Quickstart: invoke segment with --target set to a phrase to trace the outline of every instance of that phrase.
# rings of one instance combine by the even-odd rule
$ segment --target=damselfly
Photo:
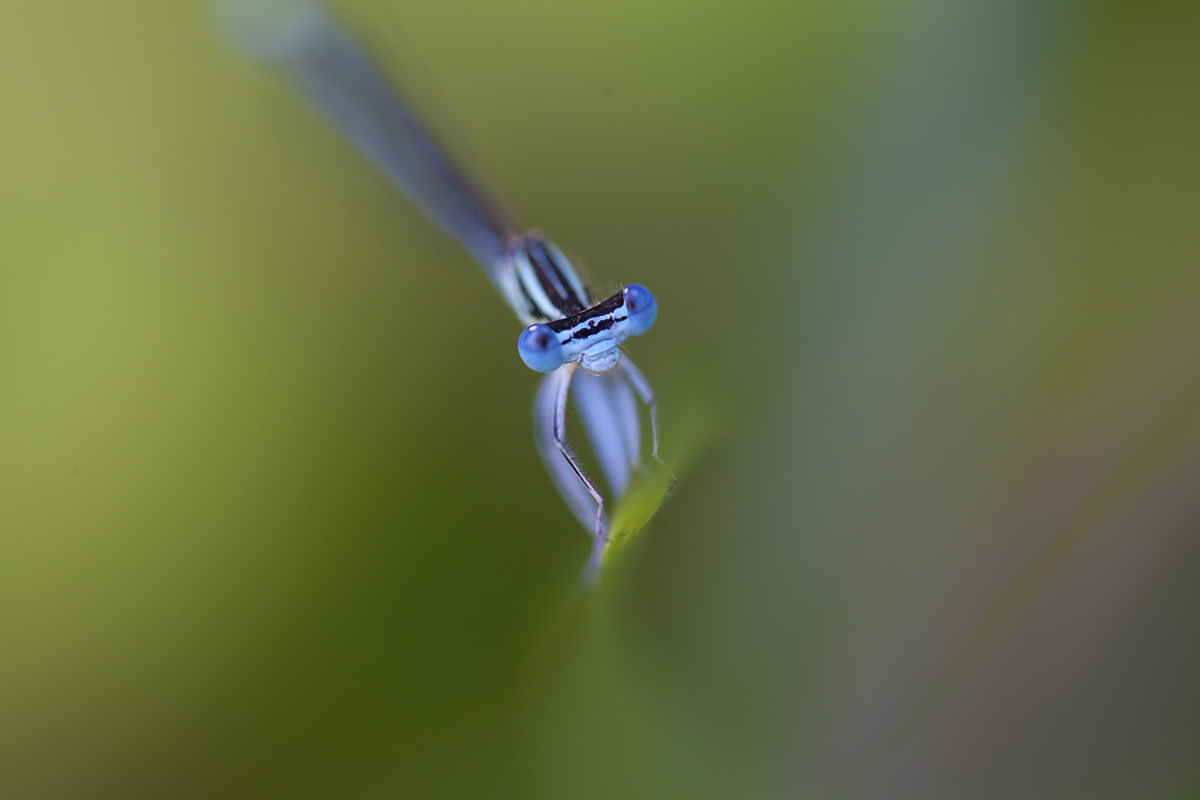
[[[609,542],[607,503],[567,446],[566,404],[571,390],[590,443],[613,496],[623,496],[642,455],[641,433],[636,396],[648,407],[652,431],[652,457],[659,462],[656,399],[646,379],[620,348],[624,339],[647,332],[656,320],[657,303],[647,288],[634,284],[597,303],[565,255],[538,232],[518,233],[501,212],[445,156],[356,41],[316,2],[267,3],[244,0],[223,7],[230,32],[244,49],[278,67],[316,108],[477,260],[525,327],[516,341],[519,357],[533,370],[547,374],[536,395],[533,412],[535,442],[547,470],[567,505],[594,537],[585,577],[596,578]]]

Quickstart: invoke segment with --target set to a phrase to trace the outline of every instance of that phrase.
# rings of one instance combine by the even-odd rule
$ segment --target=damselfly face
[[[656,300],[646,287],[632,285],[593,306],[589,292],[568,260],[553,244],[535,234],[514,240],[510,254],[512,267],[505,288],[509,301],[529,325],[518,338],[518,352],[528,367],[540,372],[551,372],[567,363],[577,362],[590,373],[599,374],[618,366],[621,356],[620,345],[626,338],[644,333],[652,327],[657,314]]]

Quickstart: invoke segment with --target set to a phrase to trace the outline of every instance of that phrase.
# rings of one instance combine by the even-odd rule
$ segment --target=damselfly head
[[[592,307],[563,318],[528,326],[518,338],[518,352],[526,365],[538,372],[551,372],[566,363],[577,362],[590,373],[601,374],[617,366],[621,358],[620,344],[627,338],[645,333],[653,326],[657,313],[656,301],[648,289],[638,285],[632,285]]]

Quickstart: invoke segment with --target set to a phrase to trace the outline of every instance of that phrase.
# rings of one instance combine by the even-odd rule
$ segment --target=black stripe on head
[[[572,329],[595,318],[613,315],[624,306],[624,292],[618,292],[595,306],[559,320],[548,322],[549,327],[557,333],[561,333]],[[593,332],[611,327],[616,320],[599,320]],[[585,338],[592,333],[588,333],[575,338]]]
[[[566,341],[576,340],[579,341],[585,340],[600,332],[610,329],[616,324],[616,320],[612,316],[608,316],[581,330],[576,330]]]

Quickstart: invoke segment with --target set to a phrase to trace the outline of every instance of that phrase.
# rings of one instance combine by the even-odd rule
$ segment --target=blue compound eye
[[[562,347],[555,332],[547,325],[538,323],[527,327],[520,335],[518,341],[518,352],[524,363],[533,370],[545,373],[552,372],[564,364]]]
[[[623,292],[625,304],[627,310],[632,331],[632,335],[637,336],[644,334],[653,326],[657,316],[657,303],[651,292],[642,285],[632,284],[625,287]]]

